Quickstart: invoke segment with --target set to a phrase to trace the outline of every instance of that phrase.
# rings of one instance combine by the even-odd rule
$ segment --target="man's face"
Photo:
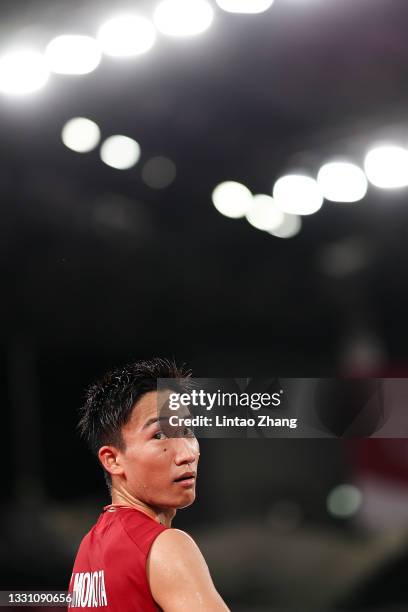
[[[128,422],[122,429],[122,435],[125,447],[119,454],[124,471],[124,485],[129,493],[136,498],[154,508],[172,508],[176,509],[188,506],[194,502],[199,448],[197,440],[188,428],[182,428],[169,434],[177,437],[168,437],[169,428],[165,421],[158,420],[159,415],[166,420],[166,415],[158,412],[157,393],[153,391],[144,395],[137,403]]]

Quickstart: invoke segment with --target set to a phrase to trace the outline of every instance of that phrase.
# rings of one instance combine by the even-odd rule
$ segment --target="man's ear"
[[[118,449],[113,446],[102,446],[98,452],[98,457],[104,469],[112,475],[118,475],[123,474],[123,469],[121,465]]]

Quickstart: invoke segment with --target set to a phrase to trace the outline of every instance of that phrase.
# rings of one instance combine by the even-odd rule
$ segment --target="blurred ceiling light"
[[[97,38],[105,54],[114,57],[129,57],[143,54],[150,50],[156,41],[156,32],[154,27],[149,19],[136,15],[122,15],[108,21],[102,25],[97,34]]]
[[[248,222],[254,227],[261,230],[269,231],[279,227],[282,223],[284,218],[284,214],[281,210],[277,208],[272,197],[267,195],[258,194],[253,197],[252,203],[246,215]]]
[[[219,7],[225,11],[235,13],[260,13],[265,11],[269,9],[273,4],[274,0],[216,0]]]
[[[364,172],[357,166],[353,164],[345,162],[333,162],[325,164],[321,167],[318,173],[317,180],[318,185],[323,196],[328,200],[336,202],[355,202],[363,199],[367,192],[368,183]]]
[[[90,73],[97,68],[101,60],[101,52],[97,41],[93,38],[89,36],[75,35],[63,35],[55,38],[48,44],[45,54],[50,69],[53,73],[72,75],[81,75]]]
[[[174,180],[176,176],[176,166],[170,159],[160,156],[149,158],[142,168],[142,178],[146,185],[154,189],[162,189],[168,187]]]
[[[281,224],[276,228],[269,231],[270,234],[276,237],[287,239],[297,235],[300,231],[302,223],[301,218],[297,215],[288,214],[284,213],[283,220]]]
[[[65,146],[74,151],[81,153],[89,152],[97,146],[100,140],[100,131],[98,125],[94,122],[86,118],[81,117],[77,117],[69,120],[63,127],[61,135],[62,140]]]
[[[162,0],[156,8],[153,17],[155,25],[159,31],[168,36],[185,37],[197,35],[203,32],[209,28],[213,20],[214,12],[212,6],[205,0]]]
[[[49,76],[49,70],[46,63],[44,55],[38,52],[30,50],[21,50],[8,53],[0,58],[0,91],[7,94],[22,95],[31,93],[40,89],[47,83]]]
[[[212,193],[212,201],[216,209],[222,214],[230,218],[239,218],[244,216],[248,211],[252,204],[252,195],[250,191],[246,186],[234,181],[226,181],[217,186]]]
[[[364,164],[365,173],[370,182],[377,187],[382,188],[398,188],[408,186],[408,150],[399,146],[380,146],[369,151],[366,156]]]
[[[323,198],[319,190],[317,183],[313,178],[302,175],[286,175],[277,180],[273,189],[273,196],[277,205],[282,211],[290,214],[307,215],[313,214],[319,210],[323,203]]]
[[[136,164],[140,157],[140,146],[136,141],[128,137],[121,135],[115,135],[106,139],[101,146],[100,155],[103,162],[108,165],[116,169],[126,170],[130,168]]]
[[[327,501],[327,511],[333,516],[337,518],[348,518],[355,514],[360,508],[362,501],[362,495],[359,489],[352,485],[348,484],[342,484],[333,489],[328,496]]]

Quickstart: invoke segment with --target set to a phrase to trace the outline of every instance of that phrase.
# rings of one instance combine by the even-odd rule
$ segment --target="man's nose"
[[[190,464],[194,464],[196,462],[198,454],[197,445],[196,441],[186,438],[177,438],[177,447],[175,455],[175,461],[176,465]]]

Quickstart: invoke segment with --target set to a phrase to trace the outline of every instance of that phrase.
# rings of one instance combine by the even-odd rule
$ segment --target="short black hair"
[[[88,387],[85,394],[85,401],[80,410],[80,419],[78,425],[78,429],[81,436],[87,443],[93,453],[97,456],[100,448],[105,445],[111,445],[123,450],[124,444],[122,433],[122,428],[129,420],[136,402],[146,393],[157,390],[157,378],[180,379],[190,378],[191,374],[184,366],[179,368],[174,361],[161,358],[155,358],[151,360],[133,362],[121,368],[116,368],[108,372],[99,380]],[[105,478],[109,489],[111,489],[111,475],[104,470]]]

